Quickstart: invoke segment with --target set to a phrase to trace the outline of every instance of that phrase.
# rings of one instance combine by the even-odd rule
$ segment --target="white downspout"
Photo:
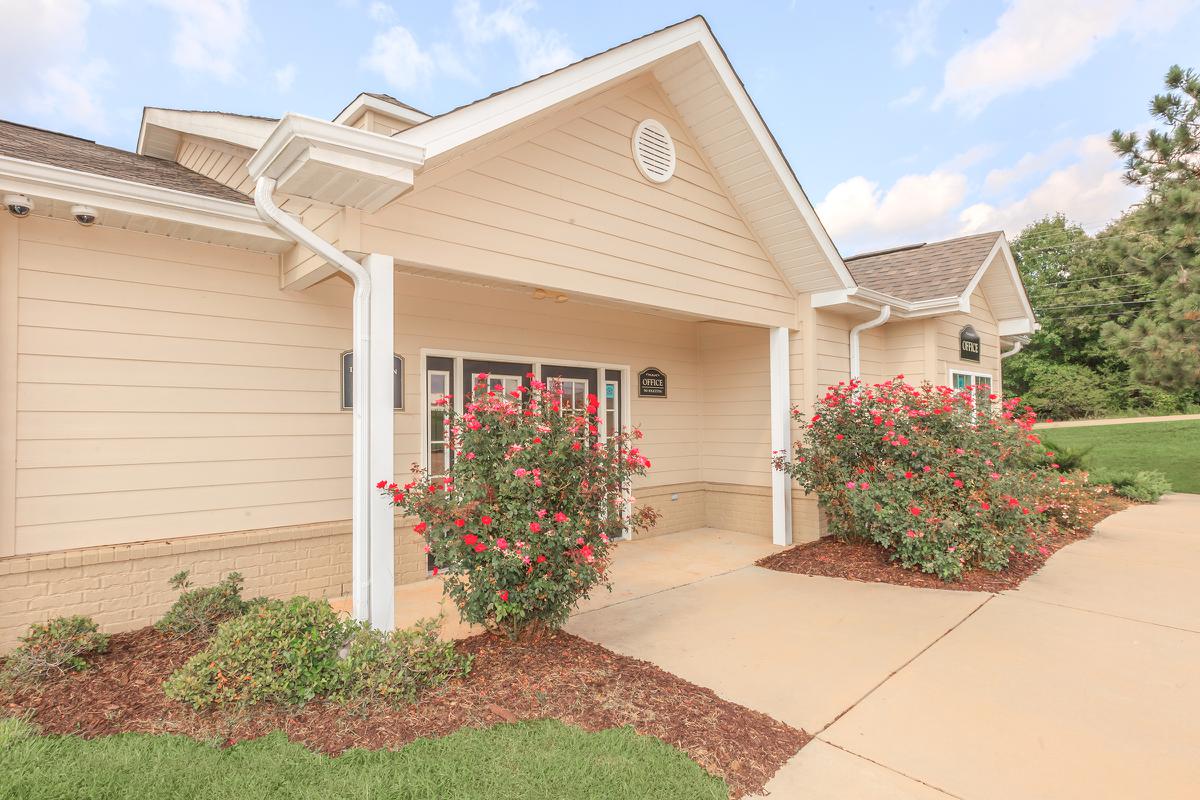
[[[363,266],[307,228],[276,205],[272,199],[276,184],[275,179],[263,176],[257,179],[254,196],[255,205],[260,217],[349,276],[353,282],[353,345],[352,368],[353,377],[352,512],[352,597],[354,618],[366,622],[370,617],[370,516],[371,496],[369,492],[370,470],[370,402],[369,373],[371,337],[369,324],[371,291],[370,272]]]
[[[861,375],[861,361],[860,332],[880,326],[889,320],[891,312],[891,305],[884,305],[881,309],[879,315],[873,319],[862,323],[851,328],[849,334],[849,357],[850,361],[849,376],[851,380],[859,379]]]
[[[1016,354],[1016,353],[1020,352],[1023,346],[1023,342],[1019,339],[1014,341],[1012,348],[1006,351],[1000,352],[1000,357],[1002,360]]]

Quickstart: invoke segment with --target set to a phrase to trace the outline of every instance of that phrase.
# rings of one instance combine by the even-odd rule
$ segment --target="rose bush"
[[[803,433],[792,457],[776,453],[775,466],[793,476],[807,493],[816,492],[825,510],[830,531],[841,538],[865,538],[885,548],[900,564],[955,581],[967,568],[1003,569],[1014,552],[1029,552],[1037,546],[1037,531],[1051,521],[1046,513],[1068,478],[1060,473],[1032,428],[1037,416],[1016,397],[1001,403],[995,395],[979,394],[973,386],[958,391],[945,386],[910,386],[901,377],[870,387],[854,381],[830,388],[809,418],[796,408],[792,415],[803,424]]]
[[[490,387],[482,374],[460,416],[446,398],[452,465],[447,475],[433,475],[414,464],[412,480],[402,486],[382,481],[378,485],[402,514],[419,519],[414,527],[444,578],[444,592],[454,601],[465,621],[501,630],[512,638],[561,626],[581,599],[596,585],[606,585],[611,545],[629,526],[636,531],[654,524],[654,510],[642,506],[631,512],[630,479],[645,474],[651,463],[636,446],[640,431],[615,431],[599,436],[596,398],[589,395],[587,409],[573,410],[564,405],[562,394],[529,376],[529,386],[506,393],[498,386]]]

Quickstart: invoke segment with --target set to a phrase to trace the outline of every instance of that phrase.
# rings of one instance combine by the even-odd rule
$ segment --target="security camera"
[[[10,214],[18,218],[23,218],[29,216],[33,209],[33,202],[26,196],[18,194],[8,194],[4,196],[3,201]]]
[[[74,205],[71,209],[72,215],[76,222],[84,226],[91,226],[96,222],[97,216],[97,212],[94,208],[84,205]]]

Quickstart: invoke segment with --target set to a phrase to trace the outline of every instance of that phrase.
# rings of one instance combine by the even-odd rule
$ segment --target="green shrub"
[[[86,656],[104,652],[108,649],[109,636],[98,631],[98,625],[88,616],[72,616],[55,618],[45,623],[33,624],[21,638],[19,647],[9,654],[5,667],[5,672],[9,678],[38,680],[72,671],[84,670],[88,664]]]
[[[1092,445],[1077,448],[1065,447],[1049,440],[1043,439],[1042,443],[1046,449],[1047,455],[1051,461],[1050,467],[1065,472],[1074,472],[1084,469],[1086,458],[1093,449]]]
[[[163,684],[166,695],[198,708],[269,701],[284,704],[302,704],[319,696],[349,703],[361,703],[376,699],[392,702],[412,702],[421,691],[467,671],[469,660],[459,655],[452,644],[438,641],[436,621],[421,622],[412,630],[383,633],[339,616],[326,602],[296,596],[288,601],[266,601],[243,615],[222,623],[207,647],[184,664]]]
[[[1136,470],[1138,471],[1094,472],[1089,476],[1089,482],[1096,484],[1110,484],[1115,494],[1140,502],[1151,503],[1156,502],[1165,494],[1172,490],[1172,485],[1163,473],[1151,470]]]
[[[241,598],[243,576],[236,572],[231,572],[215,585],[192,589],[188,570],[178,573],[169,580],[170,586],[183,592],[155,627],[162,632],[179,635],[211,636],[220,624],[229,618],[243,614],[248,609],[248,603]]]
[[[1112,407],[1103,380],[1098,374],[1084,366],[1065,364],[1049,364],[1037,367],[1030,375],[1029,388],[1024,397],[1025,402],[1034,408],[1040,416],[1055,419],[1069,419],[1099,417],[1111,411]]]
[[[885,549],[902,565],[956,581],[967,568],[1003,569],[1013,552],[1029,552],[1035,545],[1033,533],[1047,521],[1041,512],[1042,498],[1070,479],[1048,468],[1047,452],[1031,429],[1037,417],[1016,398],[999,403],[995,395],[978,397],[975,389],[907,385],[901,378],[867,387],[855,381],[832,387],[809,418],[796,408],[792,414],[805,428],[791,460],[778,455],[775,467],[791,474],[805,491],[817,493],[834,536],[871,540]]]
[[[428,619],[417,622],[412,628],[386,633],[363,626],[356,631],[350,641],[346,655],[339,663],[339,686],[333,694],[334,699],[350,704],[359,704],[375,700],[393,703],[413,703],[423,691],[457,676],[465,676],[470,668],[472,658],[458,653],[452,641],[439,639],[439,619]]]
[[[167,695],[198,708],[213,704],[221,705],[265,701],[299,705],[336,687],[338,651],[350,637],[352,624],[342,618],[325,602],[295,596],[289,601],[267,601],[251,612],[230,619],[220,625],[207,648],[194,656],[170,677],[164,685]]]

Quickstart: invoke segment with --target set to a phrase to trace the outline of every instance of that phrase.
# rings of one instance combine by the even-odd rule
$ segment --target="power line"
[[[1040,287],[1050,287],[1063,285],[1076,282],[1128,276],[1142,276],[1141,272],[1126,272],[1122,273],[1113,273],[1102,275],[1084,277],[1064,280],[1051,283],[1040,284]]]
[[[1141,299],[1104,303],[1098,303],[1071,305],[1052,306],[1039,309],[1034,309],[1036,313],[1041,313],[1046,311],[1072,309],[1085,308],[1097,308],[1107,306],[1122,306],[1133,303],[1149,303],[1154,301],[1154,297]]]

